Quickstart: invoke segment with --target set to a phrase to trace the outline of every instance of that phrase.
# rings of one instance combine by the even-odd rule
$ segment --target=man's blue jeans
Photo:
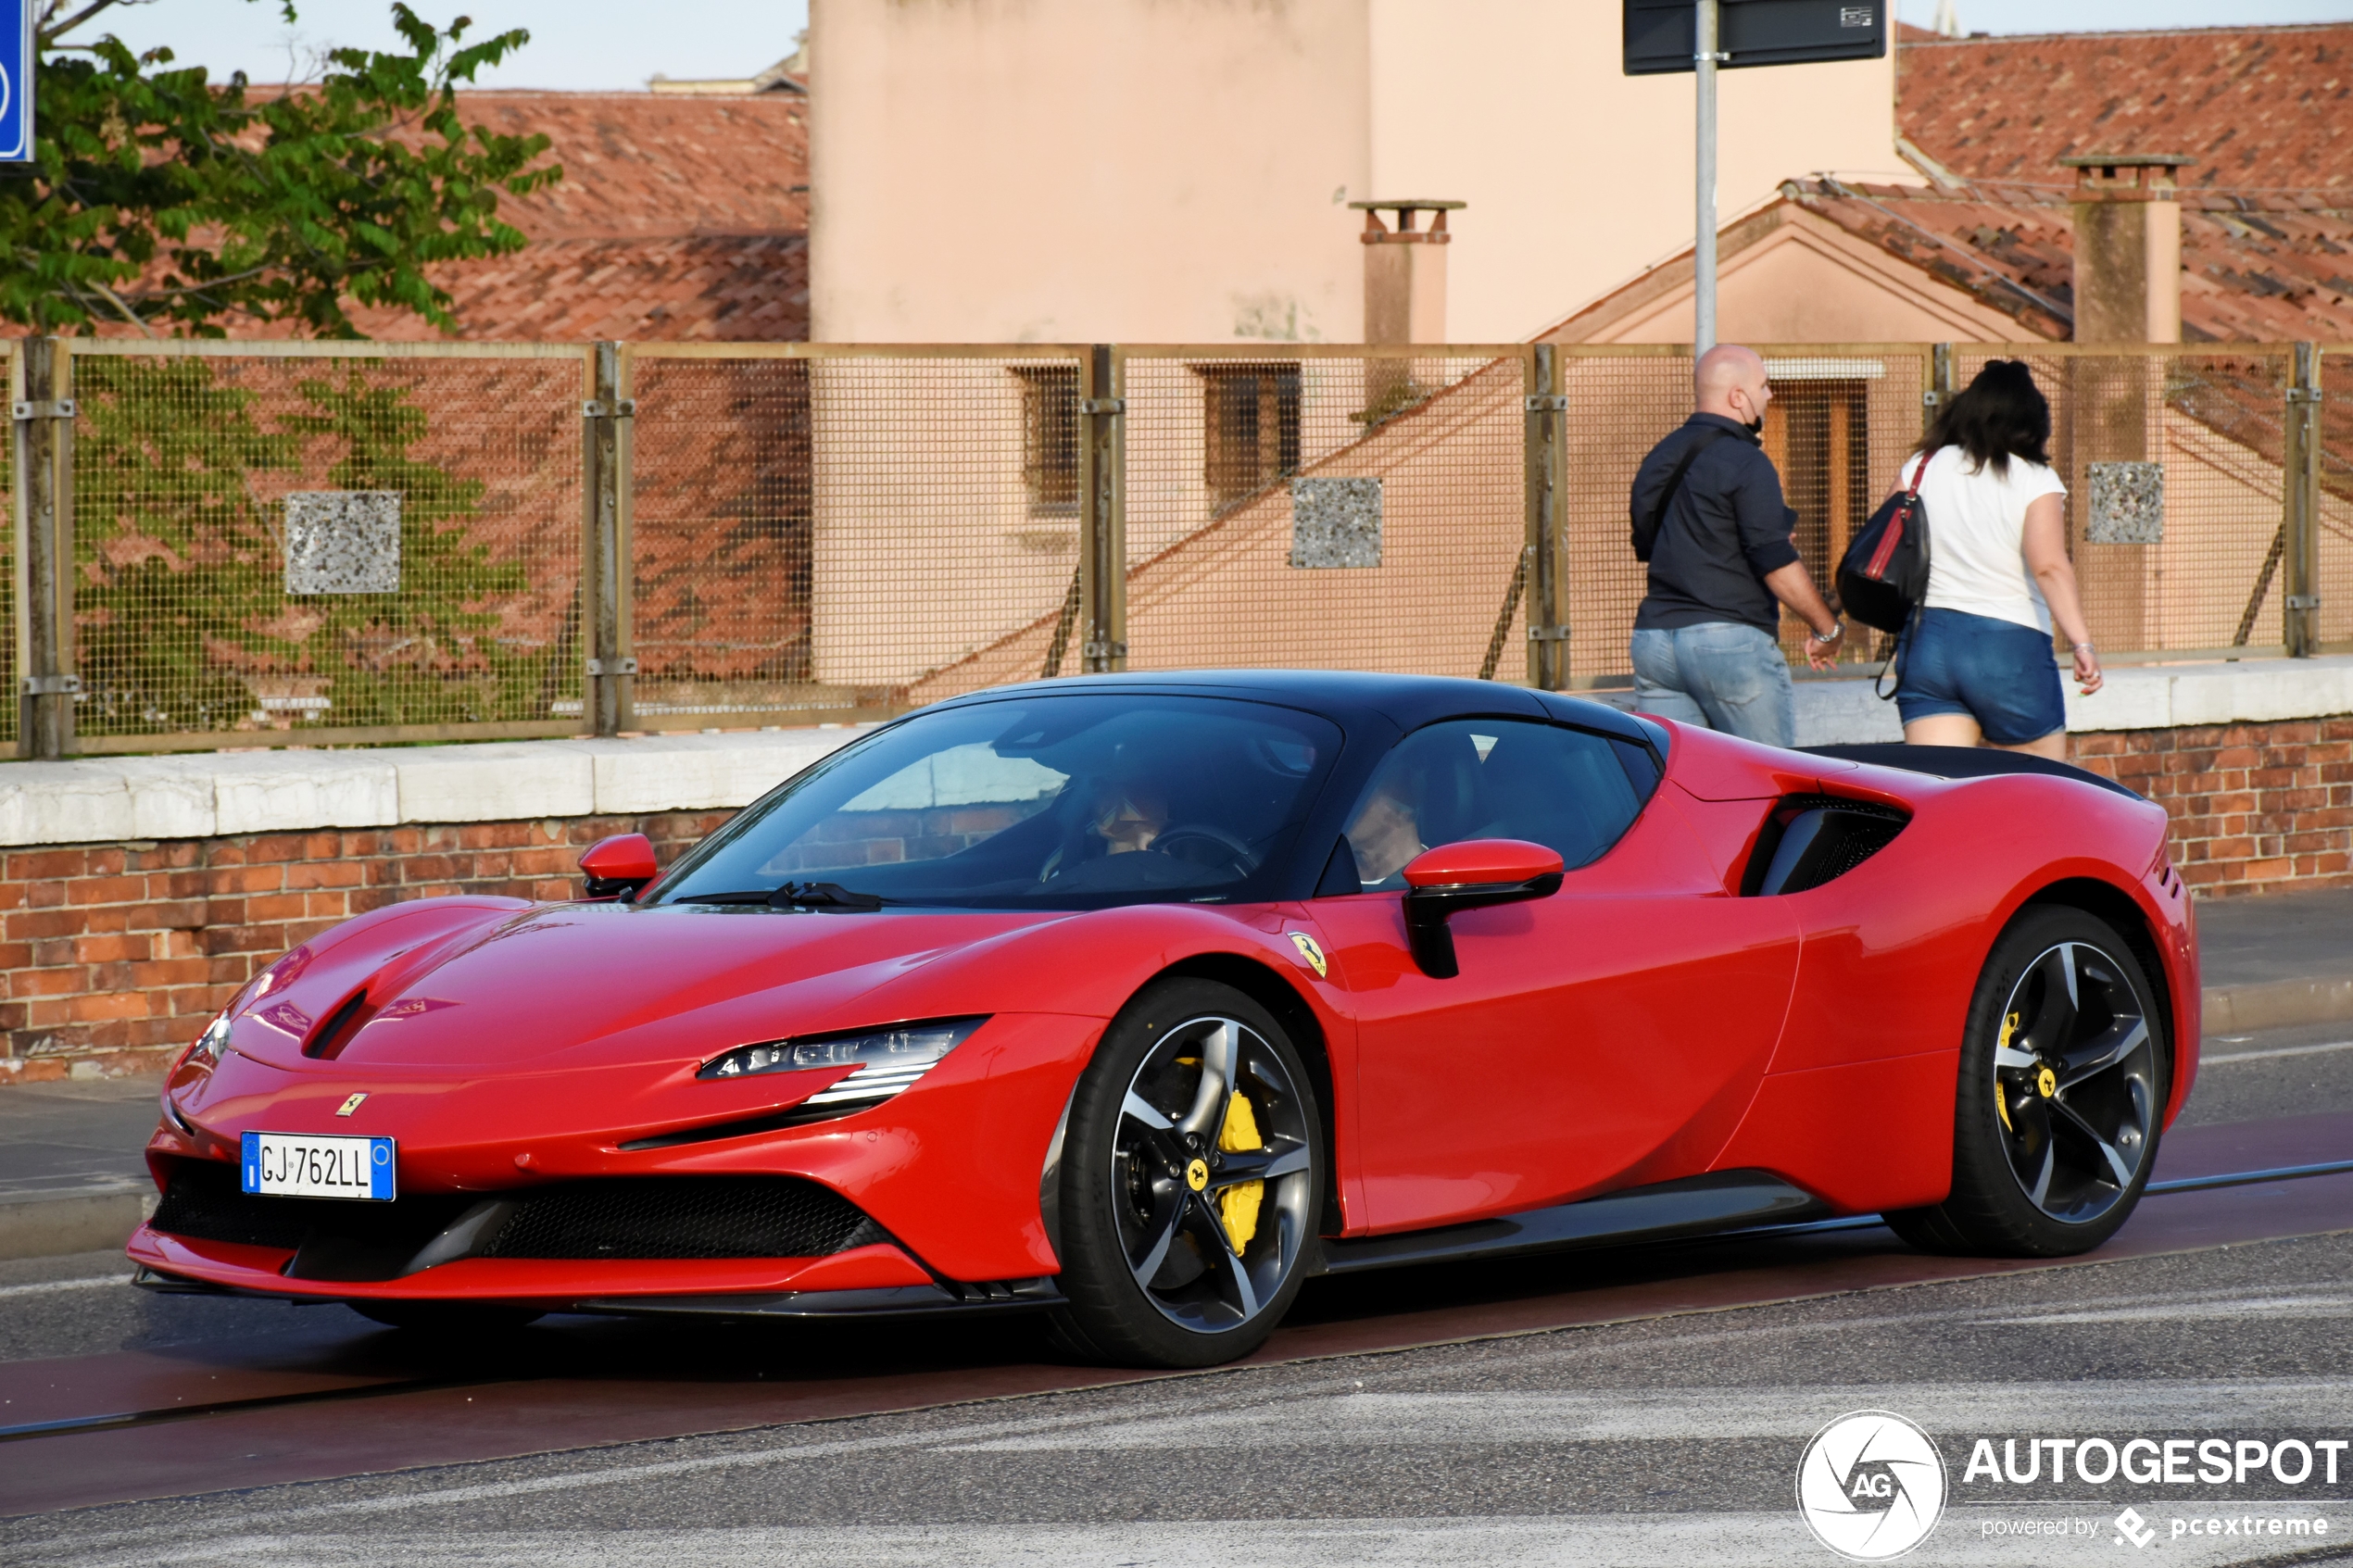
[[[1708,622],[1672,630],[1637,629],[1631,642],[1637,711],[1721,731],[1768,745],[1789,746],[1794,744],[1793,690],[1787,662],[1775,639],[1758,628],[1737,622]]]

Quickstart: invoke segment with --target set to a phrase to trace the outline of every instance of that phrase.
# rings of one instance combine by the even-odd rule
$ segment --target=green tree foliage
[[[514,253],[526,238],[497,217],[498,192],[525,194],[561,178],[560,167],[539,162],[547,137],[504,135],[459,122],[454,88],[528,42],[521,29],[465,44],[471,19],[459,18],[443,32],[397,2],[391,12],[409,53],[335,49],[321,80],[285,91],[251,91],[242,72],[214,84],[202,68],[176,68],[168,48],[135,55],[112,35],[81,36],[119,0],[38,0],[35,157],[29,164],[0,167],[0,318],[48,332],[112,320],[216,337],[229,325],[287,321],[316,336],[358,337],[345,303],[404,308],[451,331],[450,298],[426,276],[432,263]]]
[[[298,383],[301,408],[271,417],[254,389],[224,384],[208,358],[107,358],[78,363],[81,414],[77,433],[77,626],[86,696],[79,721],[85,734],[151,734],[241,728],[258,705],[248,677],[318,676],[332,707],[317,717],[330,726],[484,721],[533,716],[546,654],[498,643],[498,601],[524,591],[524,571],[472,537],[485,486],[410,456],[429,426],[408,389],[382,368],[340,370]],[[283,494],[294,475],[330,453],[329,487],[401,493],[400,591],[396,594],[285,596]]]

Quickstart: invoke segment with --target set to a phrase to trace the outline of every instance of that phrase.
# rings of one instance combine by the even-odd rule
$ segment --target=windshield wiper
[[[775,889],[678,895],[672,902],[696,902],[724,905],[765,906],[778,909],[807,908],[875,911],[885,906],[886,900],[877,896],[851,891],[831,882],[786,883]]]

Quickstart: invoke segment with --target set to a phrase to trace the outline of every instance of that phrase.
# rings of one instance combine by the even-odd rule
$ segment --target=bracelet
[[[1808,642],[1826,646],[1838,642],[1843,638],[1844,631],[1843,622],[1835,623],[1829,633],[1809,633]]]
[[[2070,654],[2087,652],[2096,655],[2097,651],[2096,646],[2088,641],[2075,643],[2070,645]]]

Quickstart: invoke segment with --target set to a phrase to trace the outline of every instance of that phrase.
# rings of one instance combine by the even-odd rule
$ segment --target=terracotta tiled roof
[[[1901,37],[1897,53],[1898,127],[1905,136],[1959,175],[1976,180],[2071,183],[2055,160],[2070,153],[2181,152],[2199,160],[2181,172],[2184,185],[2241,189],[2353,188],[2353,22],[2321,25],[1958,39]]]
[[[539,240],[515,257],[437,267],[435,280],[452,295],[462,338],[489,341],[776,341],[807,339],[810,325],[805,234]],[[370,337],[392,341],[436,340],[444,336],[414,314],[385,310],[354,310],[353,320]]]
[[[1784,196],[2017,320],[2027,334],[2064,340],[2071,335],[2071,215],[2064,189],[1982,182],[1956,189],[1872,185],[1818,179],[1784,184]],[[2235,342],[2353,338],[2353,192],[2341,206],[2327,196],[2208,192],[2183,192],[2183,334],[2186,340]]]
[[[642,236],[806,233],[808,218],[807,99],[787,94],[727,97],[660,96],[642,93],[591,94],[483,92],[460,94],[459,112],[464,120],[507,134],[547,133],[565,177],[552,187],[527,198],[502,197],[501,215],[535,239],[613,239]]]

